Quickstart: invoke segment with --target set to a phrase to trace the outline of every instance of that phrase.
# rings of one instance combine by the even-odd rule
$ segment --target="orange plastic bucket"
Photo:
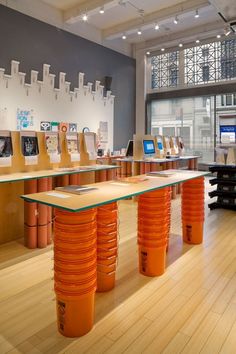
[[[58,291],[62,291],[67,292],[67,291],[72,294],[81,291],[87,291],[85,290],[92,287],[96,288],[97,284],[97,278],[95,275],[91,280],[77,283],[66,283],[55,279],[54,282],[54,286],[56,293],[58,289]]]
[[[106,210],[104,211],[110,210],[108,211],[116,210],[118,209],[117,202],[111,202],[113,203],[106,204],[102,206],[98,207],[98,212],[101,211]]]
[[[97,243],[97,247],[101,249],[110,249],[116,247],[117,247],[117,239],[115,238],[116,239],[109,240],[105,242],[99,242]]]
[[[138,237],[148,241],[160,241],[167,237],[169,233],[169,229],[167,228],[165,232],[159,233],[158,234],[154,233],[148,233],[140,231],[138,231]]]
[[[164,214],[166,210],[170,205],[170,203],[157,203],[145,202],[141,202],[143,203],[138,203],[138,211],[147,211],[147,210],[151,212],[152,211],[156,213],[157,214]]]
[[[47,243],[48,245],[52,243],[52,224],[50,221],[47,225]]]
[[[79,274],[84,272],[85,273],[91,270],[92,269],[96,268],[97,260],[97,258],[95,257],[89,261],[83,262],[73,262],[69,263],[64,261],[56,260],[55,259],[54,266],[54,270],[60,271],[72,274]]]
[[[144,193],[141,197],[143,196],[144,197],[160,197],[168,195],[169,191],[169,190],[168,186],[167,188],[163,188],[149,192]]]
[[[61,251],[54,248],[54,258],[55,262],[56,260],[64,262],[77,263],[85,263],[89,262],[95,258],[97,254],[97,252],[96,248],[91,249],[91,251],[87,252],[67,252],[63,250]]]
[[[88,283],[91,279],[95,279],[97,275],[96,273],[97,273],[96,267],[94,267],[90,272],[75,274],[70,273],[62,272],[55,271],[54,276],[55,281],[57,282],[57,281],[65,283],[74,284],[76,285]]]
[[[182,221],[182,227],[183,237],[183,241],[190,244],[201,244],[203,240],[203,231],[204,225],[203,221],[197,222]]]
[[[138,244],[153,248],[164,246],[167,244],[167,235],[166,235],[161,239],[152,239],[152,240],[144,238],[139,236],[138,239]]]
[[[47,247],[48,243],[48,239],[47,234],[48,228],[47,224],[45,225],[39,225],[38,227],[37,244],[38,248],[43,248]]]
[[[118,217],[118,214],[117,210],[113,210],[115,211],[106,211],[98,212],[97,215],[97,219],[98,221],[102,221],[104,223],[110,223],[108,224],[116,222]]]
[[[55,211],[56,221],[61,223],[64,224],[68,224],[72,225],[77,224],[83,224],[91,222],[95,220],[96,218],[96,214],[97,210],[94,208],[90,209],[86,211],[81,211],[76,213],[70,212],[60,209],[56,208]]]
[[[117,231],[109,233],[97,232],[97,239],[98,243],[108,242],[106,241],[117,239]]]
[[[85,238],[87,233],[89,234],[91,231],[96,230],[96,220],[95,220],[92,222],[86,223],[77,225],[63,224],[57,221],[55,221],[54,226],[55,226],[55,230],[57,230],[61,239],[63,239],[67,240],[68,238],[68,234],[69,234],[71,239],[73,238],[77,240],[78,240],[78,234],[81,234],[80,238],[81,237],[85,234]]]
[[[184,211],[195,212],[195,211],[199,212],[204,211],[204,203],[198,203],[197,205],[197,203],[194,205],[190,205],[182,204],[181,208],[183,212]]]
[[[106,273],[100,272],[98,270],[97,275],[97,292],[104,292],[112,290],[115,286],[115,271],[114,271],[110,273]]]
[[[145,217],[139,217],[138,220],[138,229],[148,228],[148,229],[152,230],[156,233],[164,231],[167,228],[168,224],[167,219],[166,221],[162,223],[161,221],[154,218],[149,219],[145,219]]]
[[[189,180],[183,183],[184,186],[185,184],[188,185],[195,184],[193,185],[200,184],[204,184],[204,177],[200,177],[195,179]]]
[[[28,194],[37,193],[37,179],[31,179],[33,180],[28,180],[24,181],[24,194]]]
[[[99,248],[98,246],[97,251],[97,256],[99,257],[103,257],[101,258],[116,256],[117,254],[117,247],[109,248]]]
[[[97,232],[100,233],[104,233],[104,234],[112,232],[117,231],[117,219],[116,222],[106,224],[106,223],[101,222],[101,220],[98,220],[97,223]]]
[[[37,203],[24,202],[24,222],[29,226],[36,226],[37,224]]]
[[[103,257],[100,255],[98,255],[97,259],[97,263],[103,265],[109,265],[107,266],[115,264],[117,261],[117,257],[116,255],[109,257]]]
[[[161,247],[155,248],[151,248],[141,245],[139,247],[139,272],[144,275],[147,276],[153,277],[154,276],[159,276],[163,274],[165,270],[166,254],[166,245]]]
[[[94,305],[95,289],[83,295],[71,296],[67,295],[60,291],[56,296],[57,318],[58,330],[63,336],[70,337],[79,337],[84,335],[92,329],[94,321]]]
[[[86,253],[94,250],[96,247],[97,242],[95,236],[94,238],[90,240],[83,243],[81,242],[76,244],[74,243],[68,243],[57,241],[54,247],[55,247],[55,250],[63,252],[63,251],[68,252],[76,253],[79,252]]]
[[[149,213],[151,212],[145,211],[138,211],[138,219],[140,219],[145,220],[145,219],[149,221],[149,216],[151,216],[153,220],[153,218],[155,218],[155,222],[158,223],[163,224],[167,223],[170,218],[169,212],[161,215],[162,214],[155,214],[155,212]]]
[[[27,248],[33,249],[37,248],[37,226],[32,226],[24,225],[24,243]]]
[[[55,238],[55,243],[57,247],[61,247],[69,249],[85,249],[92,246],[94,243],[95,242],[96,244],[96,231],[95,231],[82,240],[79,241],[81,242],[77,242],[74,240],[70,240],[69,236],[67,241],[66,241],[58,239],[57,235]]]
[[[97,271],[99,272],[106,273],[110,273],[115,271],[116,269],[116,261],[115,263],[110,265],[106,265],[98,263],[97,264]]]

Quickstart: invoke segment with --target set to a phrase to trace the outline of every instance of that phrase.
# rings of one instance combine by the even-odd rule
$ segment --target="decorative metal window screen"
[[[185,84],[190,85],[194,85],[228,80],[236,78],[236,39],[230,39],[220,42],[214,42],[190,48],[184,50],[185,70]]]
[[[152,89],[160,88],[165,87],[174,87],[178,86],[179,80],[179,51],[174,51],[176,52],[167,53],[152,57],[151,59],[152,71]]]

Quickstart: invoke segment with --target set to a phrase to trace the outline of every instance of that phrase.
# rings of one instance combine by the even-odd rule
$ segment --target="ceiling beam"
[[[213,35],[222,34],[224,29],[222,20],[218,20],[220,21],[216,21],[203,25],[194,27],[187,30],[182,31],[173,33],[159,37],[155,39],[144,41],[135,45],[134,46],[136,52],[140,50],[160,50],[163,46],[168,50],[174,46],[178,46],[180,42],[184,44],[197,39],[201,40],[202,39],[208,38]]]
[[[164,8],[146,15],[134,19],[126,22],[121,23],[118,25],[103,30],[102,35],[104,39],[115,38],[122,33],[127,32],[133,29],[137,29],[140,26],[162,21],[181,14],[199,9],[206,6],[210,5],[208,0],[187,0],[176,5]]]
[[[115,1],[112,0],[87,0],[67,10],[63,11],[63,19],[65,23],[71,24],[77,22],[81,19],[81,15],[84,13],[88,13],[94,10],[111,3]]]

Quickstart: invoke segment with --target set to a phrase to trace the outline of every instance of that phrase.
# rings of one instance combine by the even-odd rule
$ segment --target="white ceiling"
[[[96,42],[130,55],[131,52],[129,48],[133,47],[134,51],[141,48],[144,49],[158,50],[164,44],[167,49],[170,42],[171,46],[177,45],[180,41],[187,44],[190,40],[199,39],[205,39],[214,36],[219,33],[223,35],[226,24],[217,12],[221,12],[227,21],[236,20],[236,0],[122,0],[37,0],[37,6],[26,6],[33,0],[8,0],[7,5],[12,7],[31,16],[35,17]],[[88,13],[88,21],[85,25],[82,20],[82,14]],[[179,22],[176,26],[173,22],[175,15],[178,15]],[[154,31],[154,26],[157,21],[160,27],[158,31]],[[99,10],[104,4],[105,14],[100,14]],[[194,16],[197,8],[200,16],[197,20]],[[138,36],[137,31],[140,27],[142,30],[142,35]],[[125,32],[127,39],[122,41],[121,37]],[[141,16],[139,9],[144,11]],[[122,6],[120,2],[126,3]],[[0,0],[0,4],[4,2]]]

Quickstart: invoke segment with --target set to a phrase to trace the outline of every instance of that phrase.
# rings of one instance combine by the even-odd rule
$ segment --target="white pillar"
[[[140,135],[144,135],[145,133],[145,110],[146,88],[146,60],[145,51],[141,50],[136,52],[136,134]]]

